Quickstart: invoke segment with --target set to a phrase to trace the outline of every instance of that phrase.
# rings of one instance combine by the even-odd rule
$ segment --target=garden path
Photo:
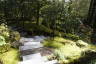
[[[45,57],[41,55],[40,51],[36,51],[38,52],[35,51],[41,48],[43,48],[43,46],[41,42],[48,37],[40,36],[35,36],[31,38],[26,38],[22,37],[20,40],[20,41],[22,44],[23,45],[19,47],[19,49],[21,53],[21,55],[22,61],[17,64],[57,64],[57,60],[52,60],[50,61]],[[49,50],[49,52],[50,52],[50,51]]]

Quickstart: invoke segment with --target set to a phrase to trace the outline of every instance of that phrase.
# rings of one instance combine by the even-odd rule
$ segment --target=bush
[[[0,46],[4,45],[5,43],[6,45],[5,38],[3,36],[0,36]]]
[[[1,46],[0,47],[0,53],[3,53],[8,51],[9,49],[10,51],[11,45],[9,44],[5,44]]]
[[[0,35],[4,37],[5,38],[5,42],[8,43],[10,43],[14,41],[18,41],[20,39],[20,35],[19,32],[11,30],[6,24],[1,24],[0,27]]]
[[[10,41],[9,40],[10,34],[9,33],[10,31],[7,25],[5,24],[1,24],[0,27],[0,35],[4,37],[6,42]]]
[[[2,60],[3,64],[18,64],[19,60],[19,56],[18,52],[20,52],[16,49],[11,48],[9,51],[2,54],[0,54],[0,59]]]
[[[11,44],[15,41],[17,41],[20,39],[20,36],[19,32],[11,30],[6,24],[1,24],[0,27],[0,53],[2,53],[8,51],[10,48],[10,46],[15,47],[14,45]],[[18,42],[16,42],[16,43],[17,43]],[[7,44],[6,45],[6,43],[7,43]]]
[[[12,42],[17,41],[20,39],[20,33],[16,31],[12,31],[12,29],[10,33],[10,38]]]
[[[43,41],[43,43],[45,47],[49,47],[50,49],[50,47],[54,49],[54,51],[53,56],[49,59],[53,59],[54,56],[56,58],[54,59],[60,60],[58,61],[62,64],[69,64],[73,62],[77,61],[81,58],[85,56],[85,52],[88,52],[89,50],[94,52],[95,50],[96,52],[96,47],[81,40],[75,41],[77,42],[70,40],[60,37],[54,37],[54,39],[49,38],[51,39],[45,39],[47,40]]]

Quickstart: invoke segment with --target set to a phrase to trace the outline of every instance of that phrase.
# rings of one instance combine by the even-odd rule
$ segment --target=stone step
[[[44,47],[42,46],[44,45],[40,44],[38,45],[32,45],[20,46],[19,49],[20,51],[32,49]]]
[[[23,56],[23,61],[29,60],[32,59],[36,59],[39,60],[37,59],[41,60],[39,59],[43,60],[43,59],[40,53],[34,53],[36,54],[32,54]]]
[[[45,38],[46,40],[46,37],[44,36],[34,36],[33,38],[35,39],[33,40],[37,42],[38,41],[42,42]]]
[[[56,60],[51,60],[53,61],[48,61],[43,64],[58,64],[58,61]]]
[[[36,54],[32,54],[24,56],[23,57],[23,61],[34,59],[39,60],[43,60],[41,61],[47,62],[49,60],[45,57],[41,56],[41,54],[39,53],[34,53]]]
[[[43,61],[40,59],[33,59],[25,61],[24,61],[17,63],[20,64],[45,64],[44,61]]]
[[[24,61],[17,63],[20,64],[59,64],[57,60],[54,60],[45,62],[41,60],[37,59],[33,59],[25,61]]]
[[[27,42],[23,44],[25,45],[23,46],[28,45],[41,45],[41,43],[39,42]]]
[[[21,43],[28,42],[33,42],[34,40],[34,38],[29,38],[21,37],[20,41]]]

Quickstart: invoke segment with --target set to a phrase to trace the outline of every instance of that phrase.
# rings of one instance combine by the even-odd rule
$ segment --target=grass
[[[92,50],[95,49],[95,51],[96,51],[95,47],[96,49],[96,47],[81,40],[75,41],[70,40],[60,37],[56,37],[52,40],[53,39],[46,39],[43,43],[43,44],[45,47],[49,47],[50,49],[50,47],[54,49],[54,53],[53,53],[56,58],[57,59],[58,59],[60,63],[66,64],[67,62],[67,64],[76,61],[74,60],[78,60],[80,58],[85,56],[84,52],[85,54],[86,50],[88,53],[88,50]],[[88,45],[85,45],[86,44]]]
[[[17,49],[13,49],[9,50],[9,51],[2,54],[0,54],[0,58],[3,63],[4,64],[17,64],[19,60],[19,56],[18,51]]]
[[[46,43],[42,44],[46,47],[55,48],[59,48],[63,46],[63,44],[61,43],[59,43],[55,41],[51,41],[50,43],[46,41]]]

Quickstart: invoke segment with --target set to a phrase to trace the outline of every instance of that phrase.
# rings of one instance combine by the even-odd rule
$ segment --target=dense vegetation
[[[81,40],[74,41],[67,39],[59,37],[55,37],[53,41],[53,39],[45,39],[47,40],[43,41],[43,45],[46,47],[53,49],[54,49],[53,54],[52,54],[48,56],[47,55],[48,59],[52,59],[50,60],[55,59],[59,59],[57,60],[61,63],[59,64],[75,64],[73,63],[78,64],[93,64],[91,63],[95,64],[96,57],[96,53],[93,51],[96,51],[95,47],[96,49],[96,46],[95,46],[91,44],[89,44]]]
[[[91,10],[90,1],[92,0],[67,0],[69,1],[63,0],[0,0],[0,63],[5,64],[17,64],[17,63],[19,60],[19,55],[18,48],[20,44],[19,42],[18,42],[21,36],[27,37],[28,36],[42,35],[51,37],[43,41],[43,45],[48,48],[50,48],[54,51],[52,55],[48,56],[48,59],[56,59],[62,64],[95,64],[96,62],[96,46],[92,44],[91,38],[95,30],[95,29],[93,26],[95,22],[89,22],[92,20],[86,20],[88,19],[88,11],[90,13],[89,17],[91,17],[89,8],[89,5]],[[95,18],[93,14],[92,19],[94,19]],[[7,58],[11,57],[13,58],[9,59]],[[26,33],[26,35],[23,34]],[[93,9],[92,12],[94,11]],[[93,6],[92,8],[94,8]],[[86,23],[87,22],[89,23]]]
[[[16,26],[17,24],[23,27],[23,29],[27,29],[25,28],[28,27],[27,30],[35,33],[36,31],[37,33],[38,29],[40,30],[42,34],[42,26],[42,24],[44,28],[46,25],[46,27],[43,31],[44,32],[46,33],[47,31],[46,32],[47,28],[49,32],[48,35],[51,34],[53,34],[53,36],[55,31],[62,33],[60,32],[62,32],[66,34],[70,34],[82,37],[82,39],[88,40],[90,40],[86,38],[90,38],[91,32],[91,28],[87,26],[86,28],[83,23],[86,20],[87,16],[90,3],[90,0],[69,0],[67,3],[66,0],[39,0],[41,1],[37,0],[35,1],[31,0],[27,1],[28,0],[21,1],[23,0],[13,0],[3,1],[1,0],[0,4],[1,8],[0,9],[0,13],[1,21],[6,23],[7,21],[8,25],[9,25]],[[37,26],[37,25],[41,25],[39,26],[41,29],[37,28],[37,31],[36,29],[32,31],[33,25],[33,24]],[[27,25],[29,22],[30,26]],[[30,27],[31,29],[31,30],[29,29]],[[58,34],[54,34],[56,35]],[[13,24],[14,22],[14,25]]]
[[[11,29],[5,24],[1,24],[0,27],[0,64],[4,63],[5,64],[14,64],[12,63],[17,64],[18,60],[19,62],[18,57],[19,59],[18,55],[19,56],[17,48],[16,50],[15,48],[19,47],[15,44],[20,44],[17,42],[20,38],[20,34],[16,31],[14,31]],[[8,58],[11,57],[11,59]],[[13,43],[16,42],[18,43]]]

